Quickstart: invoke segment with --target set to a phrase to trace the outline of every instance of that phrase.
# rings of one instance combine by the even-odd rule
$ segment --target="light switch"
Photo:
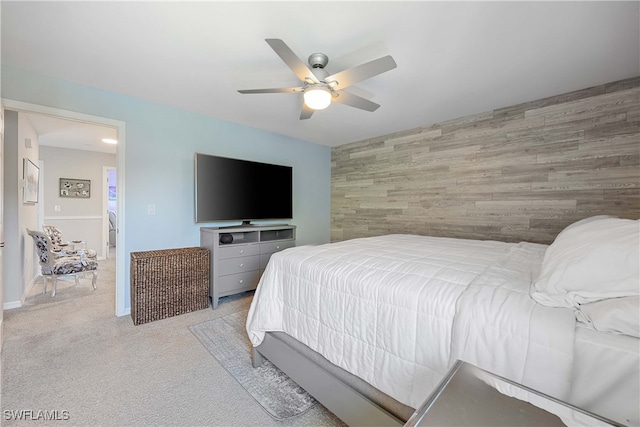
[[[59,205],[55,205],[54,207],[54,211],[56,212],[60,212],[61,210],[61,206]]]
[[[148,204],[147,207],[147,214],[150,215],[155,215],[156,213],[156,205],[154,204]]]

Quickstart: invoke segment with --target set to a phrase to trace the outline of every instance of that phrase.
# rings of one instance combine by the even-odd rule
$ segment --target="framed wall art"
[[[91,193],[91,180],[78,179],[60,178],[59,185],[59,197],[84,198],[89,198]]]
[[[38,203],[39,175],[39,168],[31,161],[27,158],[23,158],[23,176],[24,180],[23,203],[27,203],[32,204]]]

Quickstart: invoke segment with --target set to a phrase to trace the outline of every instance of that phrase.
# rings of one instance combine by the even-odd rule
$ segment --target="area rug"
[[[309,394],[270,362],[266,360],[259,368],[252,368],[251,357],[251,345],[245,329],[247,311],[242,311],[190,327],[189,329],[215,358],[249,393],[272,417],[278,420],[282,420],[303,414],[314,406],[317,402]]]

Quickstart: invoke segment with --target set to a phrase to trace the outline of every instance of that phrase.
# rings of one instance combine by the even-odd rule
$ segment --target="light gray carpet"
[[[266,360],[259,368],[253,368],[251,362],[251,345],[245,329],[247,311],[242,311],[190,327],[190,329],[205,347],[216,359],[256,400],[267,412],[277,420],[281,420],[297,416],[306,412],[317,403],[309,394],[270,362]]]
[[[206,309],[134,327],[131,317],[115,317],[115,272],[113,260],[100,261],[97,290],[92,290],[89,278],[75,287],[72,282],[59,284],[57,297],[42,295],[41,281],[28,297],[24,307],[4,311],[4,344],[0,361],[1,378],[0,413],[2,426],[228,426],[345,426],[319,403],[300,416],[278,421],[270,416],[224,368],[211,355],[191,332],[188,327],[249,309],[252,293],[223,298],[217,310]],[[5,419],[4,411],[68,411],[69,421],[21,421]]]

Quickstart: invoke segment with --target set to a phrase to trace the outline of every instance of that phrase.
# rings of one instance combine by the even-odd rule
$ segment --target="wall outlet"
[[[56,212],[60,212],[61,210],[61,206],[59,205],[55,205],[54,207],[54,211]]]
[[[154,204],[148,204],[147,207],[147,214],[150,215],[155,215],[156,213],[156,205]]]

